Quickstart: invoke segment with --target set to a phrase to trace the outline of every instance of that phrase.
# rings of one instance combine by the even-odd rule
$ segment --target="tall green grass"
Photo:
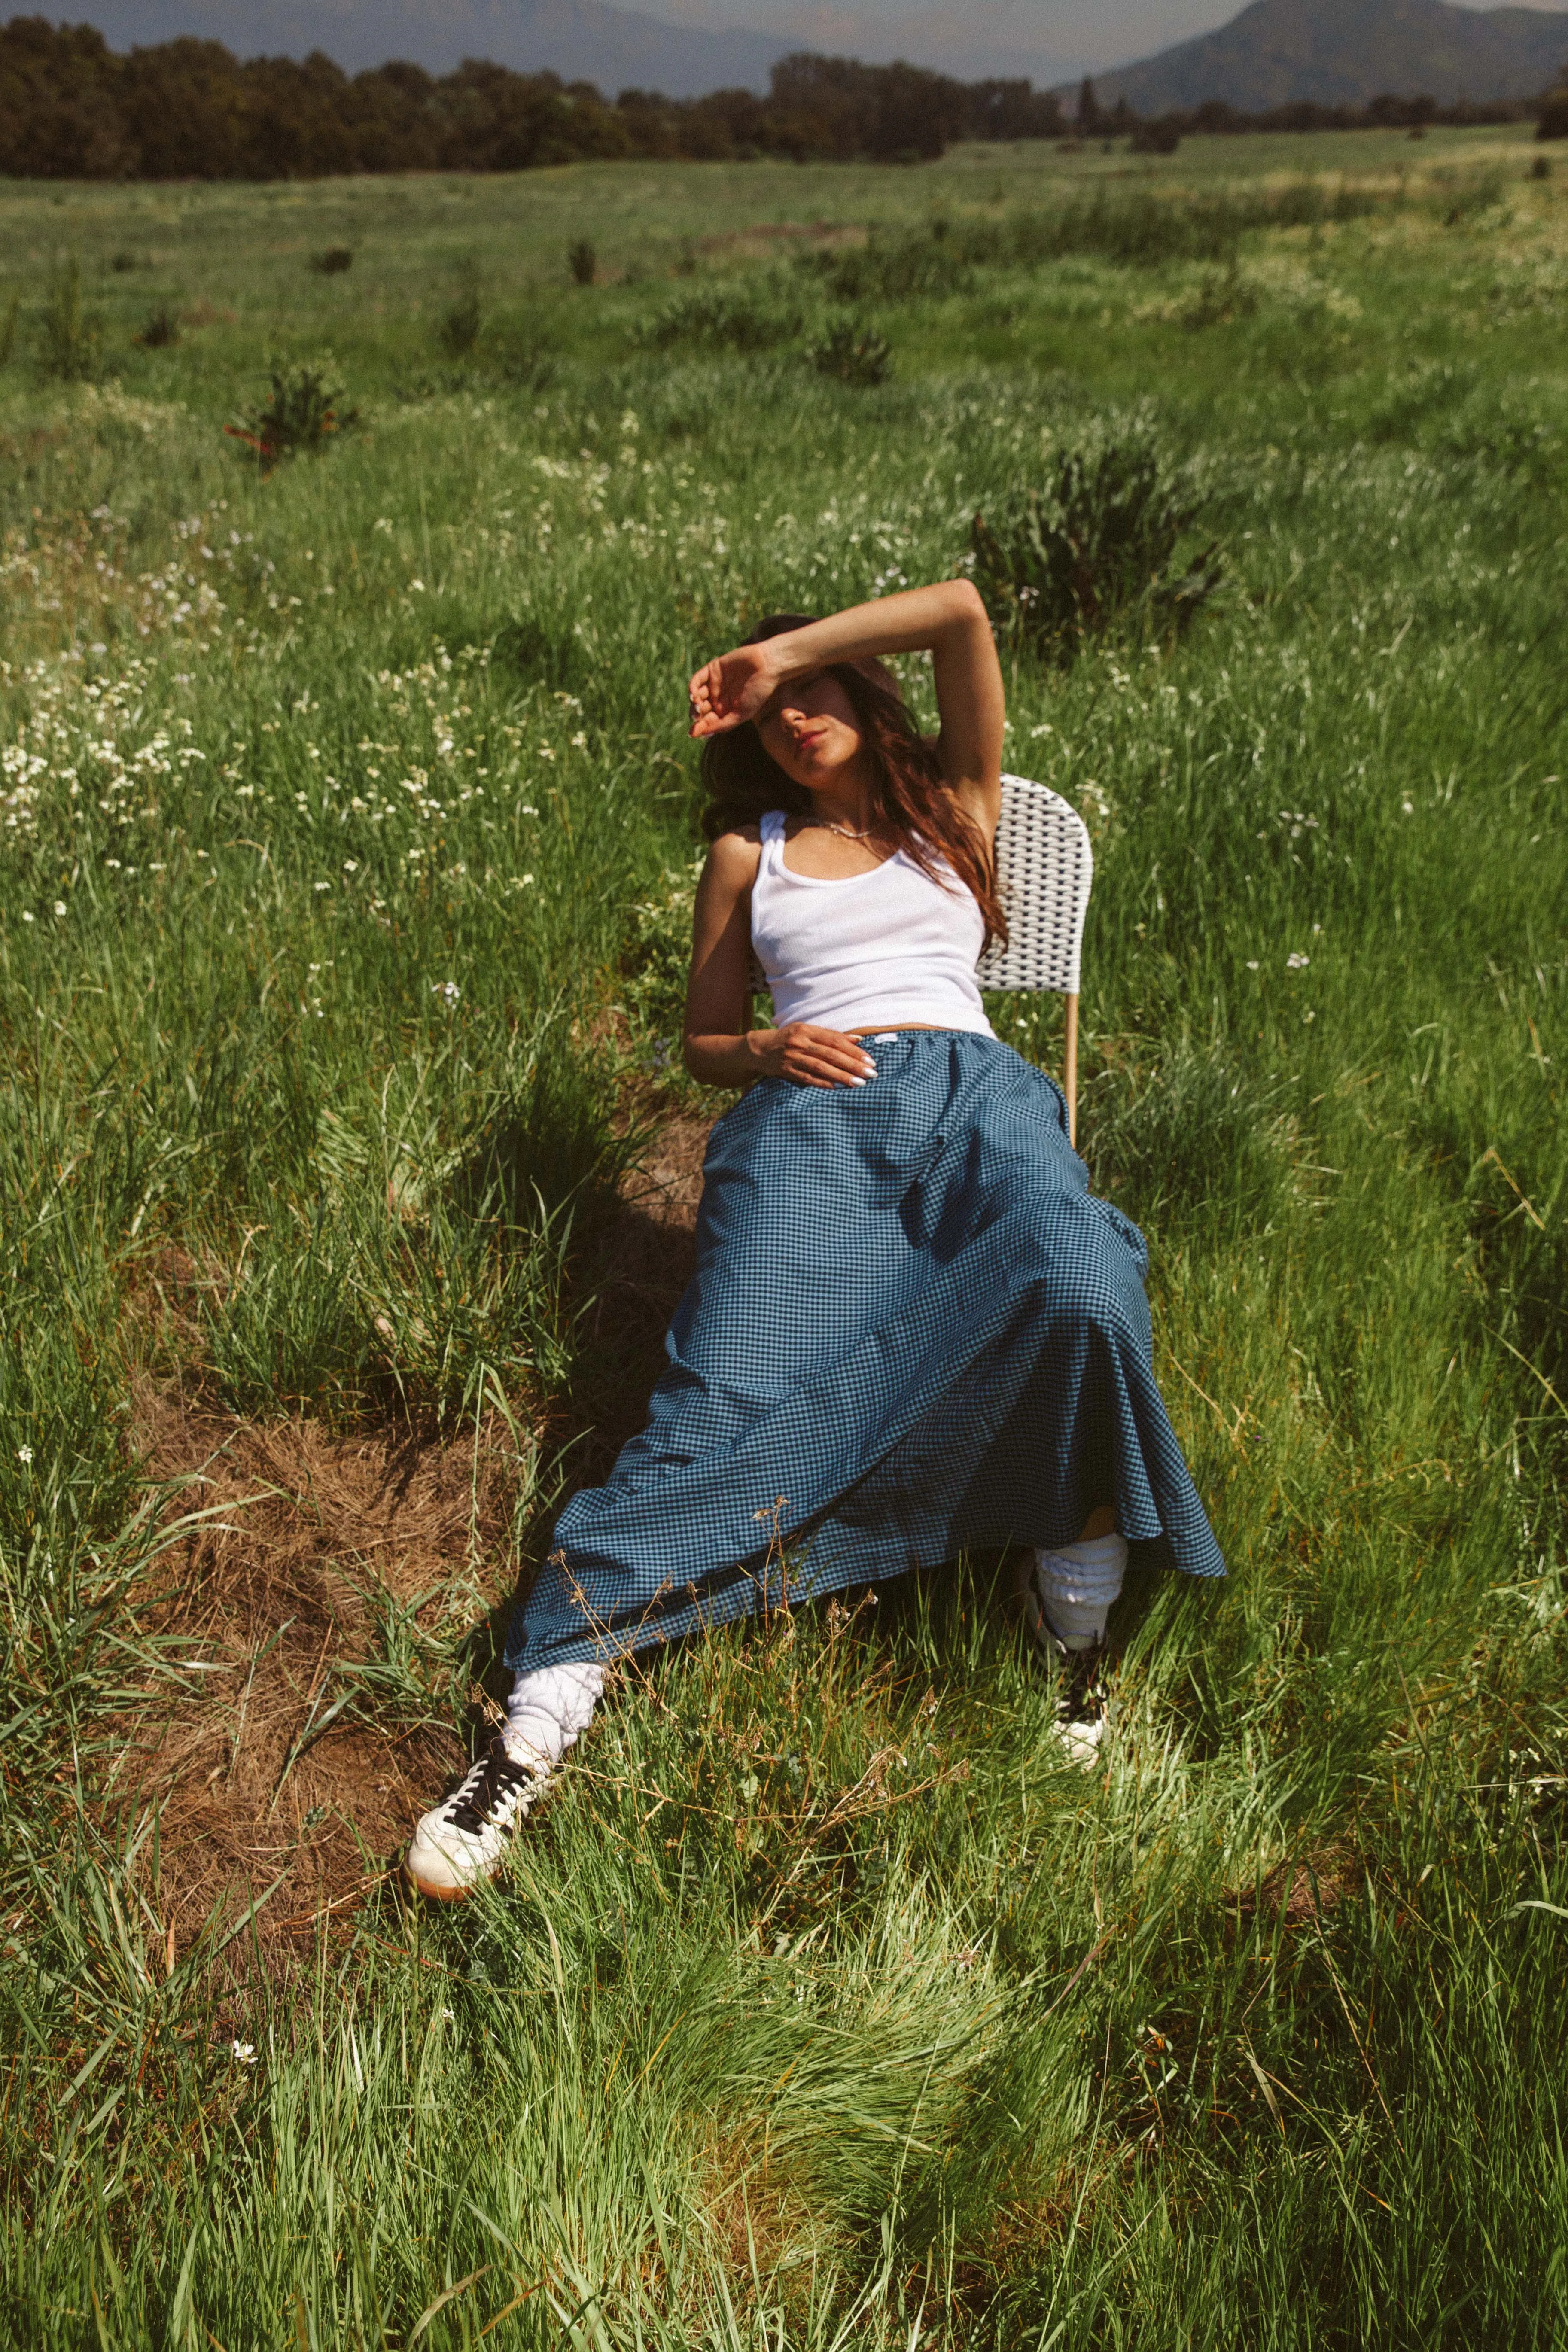
[[[1237,267],[1257,299],[1200,305],[1202,254],[1025,249],[1062,205],[1124,202],[961,154],[930,173],[731,174],[736,232],[837,218],[963,268],[939,285],[883,278],[832,292],[871,301],[899,364],[889,382],[841,385],[808,358],[809,318],[775,340],[714,324],[814,275],[721,249],[673,282],[713,182],[700,167],[472,186],[91,192],[58,207],[119,380],[39,382],[34,324],[62,265],[41,257],[5,381],[0,781],[5,2341],[21,2345],[1552,2345],[1568,2326],[1562,2074],[1565,377],[1552,301],[1565,234],[1552,183],[1510,189],[1512,219],[1412,180],[1406,202],[1347,218],[1331,183],[1295,223],[1202,152],[1124,203],[1126,235],[1169,192],[1247,215]],[[460,1916],[404,1914],[388,1892],[323,1922],[312,1966],[277,1972],[265,1912],[174,1938],[156,1812],[104,1802],[129,1710],[191,1705],[204,1650],[148,1616],[174,1511],[201,1493],[148,1493],[133,1450],[138,1383],[181,1384],[253,1418],[414,1431],[473,1451],[508,1424],[557,1485],[622,1336],[594,1307],[595,1245],[626,1158],[664,1111],[696,809],[683,682],[761,610],[827,608],[963,562],[974,513],[1039,485],[1065,450],[1157,442],[1200,496],[1226,592],[1176,647],[1106,634],[1065,675],[1010,654],[1008,764],[1065,792],[1095,836],[1080,1133],[1099,1188],[1145,1225],[1157,1361],[1230,1565],[1223,1589],[1133,1572],[1103,1769],[1069,1764],[989,1560],[867,1604],[731,1633],[629,1675],[512,1869]],[[386,1613],[352,1703],[389,1738],[468,1685],[485,1630]],[[279,361],[335,365],[363,426],[261,479],[221,426]],[[671,279],[537,292],[521,220],[557,277],[570,233],[617,257],[626,205],[668,239]],[[147,299],[92,274],[142,244],[199,319],[175,347],[138,350]],[[432,334],[463,252],[485,264],[486,324],[462,367],[431,376]],[[1052,1001],[998,1000],[1019,1048],[1054,1066]],[[545,1534],[520,1511],[485,1597],[499,1603]],[[330,279],[305,266],[341,235],[355,266]]]

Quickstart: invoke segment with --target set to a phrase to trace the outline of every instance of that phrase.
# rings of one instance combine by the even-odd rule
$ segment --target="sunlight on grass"
[[[19,2345],[698,2347],[1552,2345],[1568,2327],[1563,2095],[1564,1255],[1568,699],[1563,691],[1566,184],[1531,181],[1522,133],[1187,142],[1168,160],[968,148],[920,171],[693,164],[266,187],[5,189],[17,330],[0,383],[0,1177],[5,2200],[0,2342]],[[637,1421],[679,1282],[705,1117],[673,1054],[696,833],[684,677],[764,610],[821,610],[966,566],[977,516],[1012,511],[1110,441],[1158,452],[1225,573],[1178,643],[1136,595],[1061,668],[1010,642],[1008,764],[1070,797],[1094,835],[1079,1129],[1096,1188],[1149,1233],[1159,1378],[1232,1572],[1201,1591],[1135,1565],[1115,1622],[1116,1703],[1093,1770],[1065,1753],[991,1559],[698,1643],[630,1671],[500,1883],[450,1917],[404,1909],[384,1867],[481,1711],[510,1591],[541,1559],[557,1503]],[[307,365],[359,412],[355,432],[257,468],[223,431]],[[844,305],[891,356],[885,380],[837,381],[810,357]],[[1012,997],[994,1015],[1020,1052],[1058,1066],[1060,1006]],[[68,285],[79,382],[49,360]],[[473,287],[473,335],[441,331]]]

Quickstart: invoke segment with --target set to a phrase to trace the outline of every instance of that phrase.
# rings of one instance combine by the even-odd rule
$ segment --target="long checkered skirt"
[[[1112,1503],[1121,1533],[1190,1575],[1223,1575],[1223,1561],[1153,1380],[1142,1235],[1114,1206],[1090,1196],[1055,1083],[992,1037],[935,1031],[873,1044],[879,1075],[862,1088],[819,1091],[778,1079],[760,1082],[714,1127],[706,1159],[695,1276],[676,1312],[646,1429],[625,1446],[605,1485],[576,1493],[555,1525],[552,1555],[512,1622],[507,1662],[515,1669],[617,1654],[783,1603],[952,1561],[964,1549],[1071,1542],[1097,1506]]]

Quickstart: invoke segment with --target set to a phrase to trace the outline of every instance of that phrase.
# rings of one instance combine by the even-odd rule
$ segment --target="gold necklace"
[[[878,829],[876,825],[863,832],[858,832],[826,819],[817,818],[814,822],[842,837],[857,843],[862,843],[875,837]]]

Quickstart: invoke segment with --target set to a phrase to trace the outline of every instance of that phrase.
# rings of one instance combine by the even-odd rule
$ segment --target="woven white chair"
[[[1009,992],[1052,991],[1065,997],[1064,1092],[1068,1108],[1069,1140],[1076,1144],[1076,1105],[1081,941],[1093,876],[1092,848],[1084,821],[1066,800],[1044,785],[1004,773],[1001,809],[994,843],[998,888],[1010,929],[1007,946],[987,948],[976,966],[981,987]]]
[[[1076,1144],[1076,1099],[1081,941],[1093,874],[1092,850],[1085,824],[1069,803],[1047,787],[1011,774],[1003,774],[1001,811],[994,843],[998,889],[1008,921],[1009,940],[1005,949],[993,945],[983,953],[975,971],[982,988],[1007,992],[1055,992],[1066,997],[1066,1027],[1063,1088],[1068,1107],[1069,1139]],[[753,992],[767,993],[767,981],[753,955],[751,974]]]

